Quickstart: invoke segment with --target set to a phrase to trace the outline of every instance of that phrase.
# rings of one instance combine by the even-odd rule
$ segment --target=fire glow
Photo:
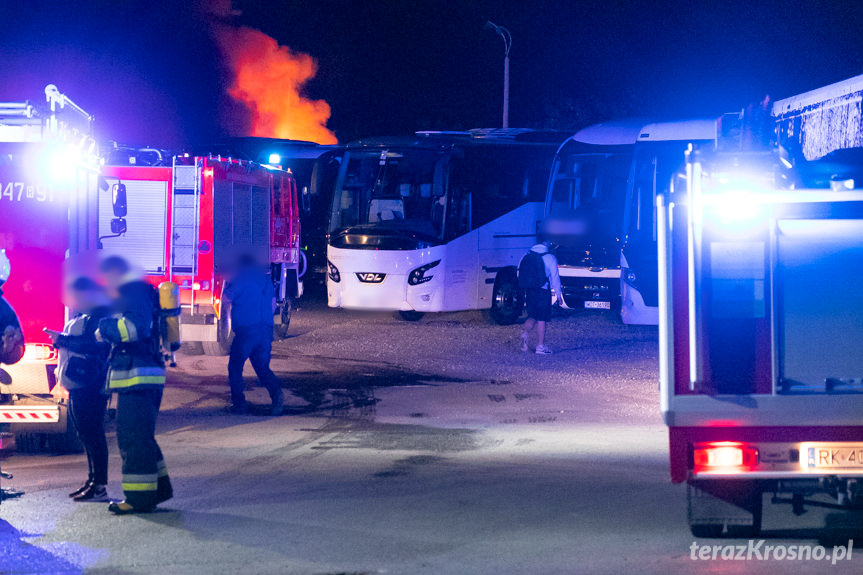
[[[317,71],[317,63],[310,55],[296,52],[285,46],[280,46],[276,40],[260,31],[245,27],[220,30],[219,39],[233,75],[233,82],[227,92],[230,96],[247,107],[251,114],[251,136],[306,140],[324,144],[337,144],[336,136],[325,126],[331,114],[329,105],[324,100],[310,100],[301,95],[305,84],[314,77]]]

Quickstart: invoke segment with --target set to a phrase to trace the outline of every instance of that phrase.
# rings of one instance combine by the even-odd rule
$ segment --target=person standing
[[[117,438],[122,461],[122,484],[125,500],[109,505],[109,510],[119,515],[152,511],[157,505],[171,498],[173,491],[161,450],[155,438],[155,428],[165,382],[165,368],[159,345],[158,326],[154,320],[158,302],[156,289],[148,283],[121,257],[113,256],[104,260],[100,267],[110,293],[116,300],[114,316],[100,320],[97,336],[112,345],[106,386],[109,392],[117,394]]]
[[[62,333],[45,330],[52,338],[54,347],[59,350],[58,371],[58,380],[69,393],[69,413],[87,455],[89,472],[86,482],[69,496],[78,502],[100,502],[109,501],[106,489],[108,478],[108,449],[104,426],[108,397],[104,392],[108,358],[110,348],[107,343],[96,341],[95,333],[101,320],[111,315],[110,302],[102,287],[90,278],[80,277],[68,287],[67,306],[77,314],[67,322]]]
[[[544,241],[532,247],[530,251],[522,258],[518,270],[519,285],[525,292],[525,301],[528,318],[523,324],[520,338],[522,351],[527,352],[530,348],[530,333],[535,327],[537,334],[538,342],[535,348],[535,354],[548,355],[553,352],[545,344],[546,327],[551,318],[553,299],[556,303],[563,304],[557,258],[550,251],[550,242]]]
[[[228,373],[231,396],[231,413],[243,415],[246,411],[246,402],[244,392],[243,370],[246,360],[250,360],[259,380],[268,390],[272,403],[271,415],[276,416],[283,414],[284,400],[281,380],[270,370],[274,323],[275,294],[271,278],[257,263],[251,253],[240,256],[235,276],[226,284],[223,294],[223,301],[229,301],[232,330],[234,334],[230,349]]]

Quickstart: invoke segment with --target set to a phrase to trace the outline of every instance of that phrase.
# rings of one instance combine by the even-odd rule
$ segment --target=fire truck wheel
[[[16,433],[16,450],[21,453],[37,453],[70,454],[82,453],[84,450],[82,445],[73,426],[69,425],[64,433]]]
[[[281,322],[273,327],[276,329],[274,334],[276,339],[287,339],[291,319],[294,307],[294,303],[292,299],[288,297],[285,301],[281,308],[280,317]]]
[[[205,355],[212,356],[226,356],[229,352],[230,346],[222,342],[216,341],[214,342],[202,342],[202,347]]]
[[[490,314],[493,320],[500,325],[513,325],[522,314],[524,303],[523,291],[518,287],[517,273],[510,269],[504,269],[498,275],[494,284]]]
[[[201,341],[203,350],[205,355],[216,356],[226,356],[229,352],[233,334],[232,335],[228,313],[223,313],[219,321],[217,328],[217,341]]]

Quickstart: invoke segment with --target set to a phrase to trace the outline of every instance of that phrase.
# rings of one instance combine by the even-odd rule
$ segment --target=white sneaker
[[[537,345],[535,351],[536,354],[544,355],[548,355],[552,354],[552,352],[547,346],[543,345]]]
[[[521,341],[521,351],[524,352],[528,352],[529,350],[529,337],[528,333],[524,332],[523,331],[520,337]]]

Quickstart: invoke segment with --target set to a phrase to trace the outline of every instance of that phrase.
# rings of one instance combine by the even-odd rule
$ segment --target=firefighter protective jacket
[[[133,280],[119,287],[118,315],[101,320],[99,324],[99,333],[102,340],[112,344],[107,381],[107,391],[116,392],[146,388],[163,388],[165,381],[165,366],[159,351],[158,328],[154,323],[154,314],[157,304],[155,288],[142,280]]]

